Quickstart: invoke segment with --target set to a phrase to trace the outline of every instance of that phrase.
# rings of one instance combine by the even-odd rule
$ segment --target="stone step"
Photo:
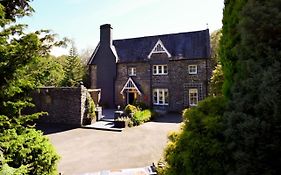
[[[81,126],[83,127],[81,128],[92,129],[100,130],[111,131],[122,132],[124,128],[115,128],[114,126],[114,122],[112,121],[99,121],[94,123],[90,125]]]

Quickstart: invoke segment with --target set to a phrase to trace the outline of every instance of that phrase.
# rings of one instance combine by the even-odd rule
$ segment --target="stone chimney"
[[[112,28],[110,24],[103,24],[105,25],[101,25],[100,28],[100,45],[103,46],[111,46],[112,44],[111,30]]]

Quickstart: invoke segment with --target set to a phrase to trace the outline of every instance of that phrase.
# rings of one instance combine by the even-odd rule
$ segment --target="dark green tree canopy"
[[[57,166],[58,156],[47,138],[40,132],[33,129],[31,125],[33,120],[39,117],[42,113],[37,113],[28,115],[21,112],[27,107],[32,106],[31,100],[28,95],[36,86],[35,82],[36,78],[34,73],[30,71],[32,66],[38,62],[42,58],[48,55],[50,48],[55,45],[59,45],[63,43],[54,39],[54,35],[45,30],[29,33],[25,33],[26,25],[16,24],[16,19],[30,14],[34,10],[29,6],[30,0],[2,0],[0,3],[0,23],[1,27],[0,32],[0,106],[0,174],[16,174],[20,175],[27,174],[31,175],[52,174],[57,174]]]

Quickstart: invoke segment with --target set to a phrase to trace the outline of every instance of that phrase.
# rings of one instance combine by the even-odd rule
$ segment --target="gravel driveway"
[[[167,135],[170,131],[177,130],[180,124],[180,116],[175,114],[169,114],[156,121],[146,123],[140,126],[126,129],[122,132],[100,131],[101,130],[85,129],[79,128],[47,134],[51,141],[54,145],[61,157],[59,164],[59,171],[66,175],[79,174],[104,170],[113,170],[118,169],[142,167],[150,165],[154,162],[156,163],[161,157],[163,153],[163,150],[167,142]]]

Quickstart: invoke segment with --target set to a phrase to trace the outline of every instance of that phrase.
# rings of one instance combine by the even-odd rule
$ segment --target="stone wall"
[[[142,94],[137,96],[137,101],[140,101],[145,103],[150,106],[151,104],[151,69],[150,65],[145,62],[139,62],[137,63],[121,63],[117,64],[117,76],[115,84],[115,92],[116,96],[115,97],[115,101],[116,105],[125,106],[126,104],[126,91],[122,94],[120,94],[121,91],[124,86],[128,80],[129,77],[128,72],[128,68],[131,67],[135,67],[136,69],[136,76],[131,76],[132,80],[134,81],[141,92]]]
[[[199,101],[203,99],[207,96],[208,80],[210,77],[208,60],[204,59],[181,59],[169,58],[164,54],[158,54],[153,56],[145,62],[129,63],[121,63],[117,64],[117,76],[115,84],[115,103],[122,106],[126,105],[126,93],[120,94],[120,92],[129,78],[128,73],[128,67],[136,67],[136,76],[131,77],[137,85],[141,91],[143,95],[137,97],[137,100],[143,102],[156,109],[171,111],[180,111],[189,106],[189,95],[188,93],[190,88],[196,88],[198,91],[198,99]],[[169,97],[169,105],[159,105],[157,106],[153,105],[152,94],[152,90],[155,88],[163,88],[168,89]],[[152,75],[152,69],[153,65],[164,65],[164,64],[168,65],[168,75]],[[191,76],[188,71],[188,65],[198,65],[197,74]]]
[[[64,124],[76,126],[82,126],[83,117],[85,117],[85,104],[88,92],[84,85],[79,87],[69,88],[65,87],[61,88],[41,88],[36,91],[32,94],[33,98],[33,101],[36,106],[34,110],[38,112],[43,111],[48,113],[49,115],[41,116],[38,121],[40,123],[47,123]]]

